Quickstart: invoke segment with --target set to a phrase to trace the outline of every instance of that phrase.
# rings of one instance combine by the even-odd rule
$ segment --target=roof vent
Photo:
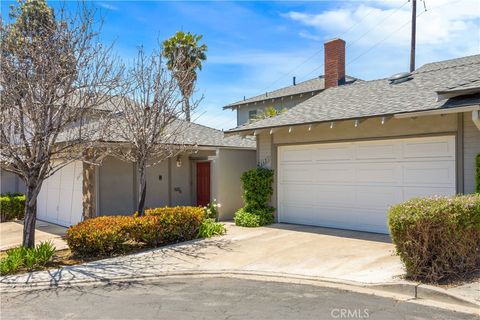
[[[392,76],[388,79],[390,82],[390,84],[398,84],[412,79],[411,75],[412,74],[408,72],[404,72],[402,73],[398,73]]]

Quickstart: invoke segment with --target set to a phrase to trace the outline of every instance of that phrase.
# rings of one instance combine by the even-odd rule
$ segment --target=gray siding
[[[242,106],[237,109],[237,127],[249,121],[249,112],[255,110],[257,111],[257,114],[269,107],[273,107],[277,109],[277,110],[281,110],[285,108],[289,109],[306,100],[312,96],[311,94],[306,94],[301,96],[299,95],[292,97],[287,97],[280,99],[275,99],[274,101],[268,100],[263,101],[247,105]]]
[[[472,120],[472,113],[464,113],[464,133],[463,140],[464,148],[464,193],[473,193],[475,190],[475,158],[480,152],[480,131],[475,125]]]
[[[25,186],[22,180],[15,174],[5,170],[6,169],[0,168],[0,193],[25,193]]]
[[[240,178],[241,174],[246,171],[256,167],[256,155],[255,150],[239,150],[219,149],[217,158],[213,161],[213,174],[212,178],[213,186],[213,196],[221,206],[219,209],[219,216],[220,220],[229,220],[233,219],[234,214],[239,208],[243,207],[242,190],[242,186]]]
[[[136,203],[135,199],[136,191],[136,184],[134,183],[135,169],[133,163],[124,162],[112,157],[107,157],[99,168],[99,179],[98,183],[99,201],[99,209],[98,211],[100,215],[130,215],[135,211]]]

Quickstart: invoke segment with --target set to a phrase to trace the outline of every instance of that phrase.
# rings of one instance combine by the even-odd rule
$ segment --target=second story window
[[[252,110],[250,111],[249,112],[249,120],[253,120],[256,119],[257,115],[257,110]]]

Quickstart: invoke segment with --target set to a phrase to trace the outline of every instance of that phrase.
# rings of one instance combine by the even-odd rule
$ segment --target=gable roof
[[[480,55],[466,57],[426,64],[412,73],[409,81],[393,84],[387,79],[383,79],[368,81],[359,81],[352,84],[330,88],[310,98],[278,116],[261,120],[232,129],[227,132],[236,132],[271,127],[305,124],[338,120],[357,119],[375,116],[380,116],[445,108],[452,108],[466,105],[480,104],[480,99],[475,94],[475,90],[480,93]],[[471,90],[468,98],[464,99],[458,97],[451,101],[439,101],[437,92],[450,87],[456,88],[460,86],[467,86]]]
[[[297,84],[285,87],[263,94],[259,95],[224,106],[223,109],[227,109],[244,105],[251,103],[259,102],[267,100],[274,99],[291,96],[296,94],[317,93],[325,89],[325,85],[324,76],[320,76],[315,78],[301,82],[297,83]],[[347,75],[346,78],[346,84],[352,83],[356,81],[362,81],[358,79]]]

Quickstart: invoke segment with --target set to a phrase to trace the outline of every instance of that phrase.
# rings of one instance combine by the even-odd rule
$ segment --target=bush
[[[0,222],[9,221],[15,219],[22,219],[24,215],[25,203],[25,196],[21,194],[15,193],[9,193],[0,195]]]
[[[138,217],[126,216],[107,216],[90,219],[73,226],[68,229],[66,238],[68,246],[73,253],[78,256],[107,256],[120,253],[124,253],[129,247],[127,242],[132,241],[144,243],[148,247],[189,240],[196,238],[200,226],[204,218],[204,209],[199,207],[164,207],[166,208],[145,209],[145,216]]]
[[[209,238],[213,236],[220,235],[222,235],[226,233],[226,229],[224,225],[220,223],[217,223],[215,219],[210,218],[206,218],[201,224],[199,228],[198,235],[198,237],[203,238]]]
[[[199,229],[200,225],[205,218],[205,213],[203,208],[199,207],[182,206],[168,207],[152,209],[145,209],[145,216],[153,216],[157,217],[157,222],[161,228],[160,241],[159,243],[167,243],[190,240],[195,238]]]
[[[273,170],[259,167],[245,172],[241,175],[241,179],[243,186],[243,196],[245,204],[245,208],[249,211],[253,211],[259,208],[265,208],[270,200],[270,198],[273,193]]]
[[[243,184],[243,196],[245,204],[244,208],[239,209],[235,214],[234,219],[236,225],[247,227],[256,227],[273,223],[274,221],[274,215],[273,217],[274,208],[269,206],[268,204],[273,193],[273,189],[272,187],[274,174],[273,170],[265,168],[257,168],[244,172],[241,177],[241,180]]]
[[[129,238],[128,230],[133,226],[135,218],[127,216],[104,216],[86,220],[68,228],[66,235],[66,240],[70,249],[75,255],[82,256],[105,256],[123,252],[126,248],[125,243]]]
[[[257,227],[274,223],[274,217],[272,213],[274,209],[273,208],[269,208],[258,210],[254,212],[249,212],[244,208],[240,208],[235,214],[234,219],[235,225],[239,226],[248,227]]]
[[[476,193],[480,193],[480,154],[478,154],[476,158]]]
[[[0,261],[0,271],[1,275],[5,275],[10,274],[17,272],[21,268],[26,268],[28,271],[44,267],[52,258],[56,249],[51,242],[42,242],[34,248],[19,247],[7,251],[7,257],[6,257]]]
[[[389,212],[388,222],[391,235],[397,252],[405,266],[408,278],[434,283],[468,275],[480,269],[480,194],[463,196],[418,198],[406,202],[392,207]]]
[[[218,208],[222,207],[221,206],[221,204],[219,204],[215,201],[217,200],[215,198],[212,202],[208,203],[208,204],[205,208],[204,206],[205,213],[205,217],[208,219],[213,219],[216,221],[218,221]]]

